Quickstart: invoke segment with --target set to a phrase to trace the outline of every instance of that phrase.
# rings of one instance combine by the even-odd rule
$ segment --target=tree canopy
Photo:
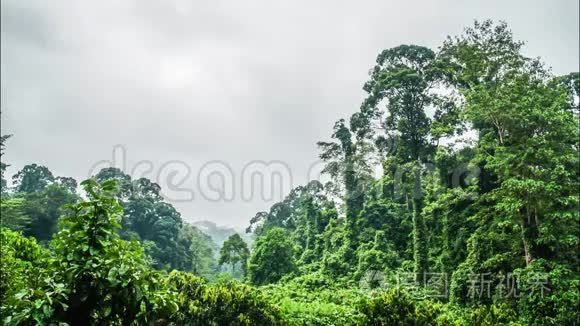
[[[206,221],[191,225],[162,193],[160,185],[146,178],[135,179],[118,168],[106,168],[79,184],[85,193],[80,193],[75,179],[55,175],[45,166],[29,163],[13,176],[10,186],[3,177],[7,163],[2,162],[0,293],[0,318],[7,325],[364,325],[578,325],[580,295],[578,248],[580,244],[580,147],[579,72],[556,76],[538,59],[527,57],[505,22],[485,20],[465,29],[461,35],[448,37],[437,49],[407,43],[381,51],[370,71],[361,105],[331,127],[328,140],[317,142],[329,182],[310,181],[291,190],[284,199],[250,218],[246,236]],[[10,134],[0,137],[3,157]],[[371,172],[380,167],[382,172],[377,176]]]

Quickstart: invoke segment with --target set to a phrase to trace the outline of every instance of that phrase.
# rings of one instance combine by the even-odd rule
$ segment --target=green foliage
[[[78,198],[77,193],[72,193],[65,187],[58,184],[50,184],[41,190],[24,195],[23,211],[26,216],[30,217],[30,222],[22,227],[26,236],[32,236],[42,242],[48,241],[57,232],[58,220],[61,215],[65,213],[67,205],[77,202]]]
[[[168,270],[175,269],[186,271],[193,271],[197,264],[203,265],[204,271],[194,271],[208,275],[212,273],[209,266],[213,264],[213,254],[209,253],[208,248],[213,248],[213,241],[190,230],[183,221],[181,215],[171,204],[164,201],[161,195],[161,189],[159,185],[145,178],[141,178],[134,180],[128,175],[116,168],[104,168],[96,174],[95,179],[100,181],[111,180],[118,182],[120,190],[117,197],[124,212],[121,223],[123,227],[121,234],[124,239],[130,239],[135,238],[140,241],[145,248],[147,255],[151,257],[155,268]],[[200,243],[204,255],[197,251],[197,246],[192,246],[194,242]]]
[[[497,305],[493,305],[485,306],[467,307],[451,305],[443,306],[439,308],[439,313],[434,321],[434,325],[456,325],[460,326],[479,325],[510,325],[514,326],[525,325],[517,320],[517,312],[512,308],[506,305]]]
[[[26,166],[13,176],[13,181],[17,192],[32,193],[38,191],[40,191],[53,182],[55,178],[52,173],[48,168],[44,166],[40,166],[36,164],[31,164]]]
[[[2,227],[0,235],[0,300],[1,304],[0,309],[0,317],[3,319],[8,316],[11,312],[9,307],[14,304],[17,300],[16,296],[24,289],[29,288],[34,288],[39,284],[41,275],[45,264],[42,260],[48,253],[38,245],[34,239],[25,238],[19,233],[3,228]]]
[[[195,227],[184,223],[183,227],[180,231],[179,244],[183,247],[182,252],[188,254],[190,265],[184,265],[183,270],[191,271],[194,274],[209,278],[213,278],[218,269],[218,267],[215,256],[215,252],[217,251],[217,246],[209,235],[205,234]]]
[[[363,104],[362,112],[379,110],[376,106],[385,98],[388,102],[387,107],[388,115],[384,123],[387,133],[383,136],[387,139],[391,138],[396,145],[391,154],[397,157],[402,163],[410,161],[425,160],[432,148],[429,143],[428,136],[431,122],[427,115],[425,110],[435,99],[429,90],[434,82],[432,63],[435,58],[435,52],[425,47],[413,45],[403,45],[385,50],[377,57],[377,65],[372,69],[371,78],[363,88],[370,94]]]
[[[219,263],[220,265],[227,264],[231,264],[231,268],[232,274],[235,274],[235,268],[238,263],[243,276],[246,272],[247,266],[247,262],[250,253],[246,243],[240,236],[239,234],[235,233],[228,238],[223,244],[220,250],[220,256]]]
[[[72,213],[61,220],[62,229],[51,243],[52,257],[46,258],[47,269],[39,274],[44,276],[39,285],[19,292],[9,309],[13,314],[7,317],[6,322],[27,324],[32,322],[59,321],[74,325],[81,324],[85,325],[97,323],[118,324],[126,324],[139,321],[146,323],[153,321],[158,314],[166,314],[177,309],[171,297],[172,293],[159,289],[160,276],[149,268],[144,254],[137,242],[127,242],[120,239],[116,231],[123,211],[114,198],[116,184],[111,181],[100,185],[93,180],[87,180],[82,183],[89,199],[70,207]]]
[[[165,282],[166,286],[176,293],[176,300],[178,307],[178,312],[171,315],[168,321],[180,325],[276,325],[280,319],[278,310],[270,304],[260,292],[248,286],[235,281],[227,281],[213,285],[209,285],[201,278],[182,272],[172,271]]]
[[[291,238],[301,253],[298,260],[299,279],[319,272],[341,284],[361,279],[371,272],[392,276],[402,272],[415,272],[417,282],[429,271],[447,273],[451,281],[449,289],[452,304],[445,305],[387,291],[362,303],[361,309],[368,317],[367,323],[384,324],[531,324],[573,324],[579,318],[570,308],[577,292],[579,225],[577,210],[579,193],[578,126],[578,73],[553,78],[538,60],[521,55],[522,43],[514,39],[506,23],[477,22],[458,37],[448,38],[437,53],[423,47],[404,45],[382,51],[364,89],[370,94],[349,122],[341,119],[334,125],[333,142],[320,142],[321,158],[327,162],[324,171],[334,180],[330,188],[341,201],[335,210],[345,213],[345,219],[333,218],[327,220],[322,229],[311,227],[328,208],[303,205],[283,205],[283,217],[302,216],[302,220],[282,218],[297,224],[278,224],[288,230],[301,230]],[[502,297],[502,277],[515,272],[526,283],[539,275],[547,275],[547,283],[554,292],[510,298]],[[277,300],[292,319],[310,315],[308,323],[319,323],[325,312],[308,311],[308,307],[326,307],[328,303],[318,298],[296,303],[297,291]],[[365,176],[372,151],[383,158],[384,177],[369,182]],[[492,294],[488,296],[473,296],[473,275],[488,275]],[[477,135],[471,143],[455,137],[467,131]],[[287,276],[280,283],[292,284]],[[386,118],[381,120],[383,103]],[[439,145],[441,139],[450,145]]]
[[[263,236],[258,238],[254,245],[248,267],[249,279],[253,284],[260,285],[272,283],[279,281],[285,275],[295,272],[296,268],[293,249],[293,245],[288,236],[287,232],[281,228],[272,228]]]
[[[419,323],[415,315],[416,305],[412,298],[398,289],[376,293],[367,301],[365,301],[361,304],[360,311],[364,314],[368,321],[373,323],[376,325],[407,325]]]
[[[78,186],[77,182],[74,178],[68,177],[62,177],[60,176],[56,178],[56,183],[62,187],[66,189],[71,193],[75,193]]]
[[[0,192],[3,196],[5,191],[7,190],[7,183],[4,177],[4,173],[6,169],[9,165],[5,163],[4,159],[3,161],[4,152],[6,145],[6,141],[13,135],[1,135],[0,138]]]
[[[526,285],[526,292],[517,303],[517,307],[524,322],[529,325],[564,325],[577,324],[580,320],[580,315],[577,310],[578,302],[580,302],[580,281],[574,277],[574,272],[566,266],[543,260],[537,260],[531,265],[517,271],[520,276],[520,282]]]
[[[16,230],[21,230],[25,229],[30,222],[30,217],[26,215],[24,211],[25,199],[21,197],[7,198],[5,197],[1,198],[0,202],[1,226],[9,229]]]
[[[312,273],[295,278],[287,282],[269,285],[262,289],[270,300],[278,305],[284,321],[290,325],[361,325],[365,317],[356,309],[365,296],[363,292],[357,289],[345,286],[345,284],[338,284],[321,273]]]
[[[15,185],[14,192],[2,192],[2,224],[9,228],[23,231],[24,235],[33,236],[40,242],[47,242],[57,230],[58,219],[62,213],[62,207],[76,202],[78,198],[76,194],[76,181],[69,177],[54,177],[48,168],[32,164],[26,166],[14,176]]]
[[[251,219],[248,229],[256,238],[251,252],[240,235],[207,222],[198,224],[199,228],[184,223],[180,213],[161,196],[161,187],[145,178],[135,179],[115,168],[102,169],[93,179],[83,182],[87,200],[80,200],[75,179],[55,176],[45,167],[30,163],[13,177],[15,188],[7,189],[3,174],[6,164],[2,163],[0,316],[5,324],[34,325],[79,324],[246,325],[574,325],[580,322],[577,304],[580,300],[578,249],[579,245],[580,133],[578,126],[579,73],[553,77],[538,59],[530,59],[521,53],[523,42],[515,40],[506,23],[476,22],[457,37],[450,37],[435,51],[418,45],[402,45],[381,51],[363,89],[368,93],[358,112],[336,122],[329,142],[318,142],[330,182],[324,185],[316,180],[292,190],[284,199]],[[423,283],[429,272],[446,273],[449,296],[433,297],[434,289]],[[219,265],[231,264],[233,274],[219,274],[215,254],[221,245]],[[414,273],[414,284],[400,283],[402,273]],[[380,164],[384,175],[374,179],[371,173]],[[242,275],[257,288],[237,281]],[[2,156],[8,136],[0,137]],[[206,227],[215,239],[200,230]],[[53,237],[59,219],[60,231]]]

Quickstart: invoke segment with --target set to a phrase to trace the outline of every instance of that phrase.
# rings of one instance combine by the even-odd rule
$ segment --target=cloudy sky
[[[579,50],[579,1],[347,1],[241,1],[141,0],[66,1],[3,0],[1,4],[1,82],[2,132],[15,134],[8,143],[5,161],[11,164],[9,176],[26,164],[35,162],[49,167],[54,174],[84,179],[96,168],[111,163],[124,167],[126,171],[149,177],[162,185],[171,184],[166,193],[187,220],[209,220],[242,228],[256,211],[267,209],[272,202],[261,196],[243,193],[242,180],[249,170],[243,168],[254,161],[281,161],[272,171],[287,165],[292,177],[285,177],[284,189],[304,183],[317,156],[316,141],[329,138],[334,121],[357,110],[364,94],[361,88],[378,52],[406,42],[436,48],[446,36],[458,34],[475,19],[505,19],[518,38],[527,41],[526,53],[531,56],[541,56],[557,75],[578,70]],[[225,184],[219,187],[219,173],[227,176]],[[216,195],[216,187],[226,190],[223,196]]]

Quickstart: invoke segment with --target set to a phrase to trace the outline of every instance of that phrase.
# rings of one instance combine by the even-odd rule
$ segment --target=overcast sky
[[[9,177],[26,164],[35,162],[49,167],[54,174],[84,179],[99,161],[112,159],[114,145],[122,145],[115,155],[117,164],[125,156],[127,171],[152,169],[149,177],[163,185],[176,170],[175,181],[184,176],[184,162],[192,170],[183,186],[193,191],[193,200],[188,200],[189,192],[180,190],[167,193],[187,221],[208,220],[243,228],[256,211],[267,210],[272,203],[256,197],[245,200],[239,190],[244,166],[250,162],[278,160],[289,166],[293,178],[285,188],[306,182],[309,168],[317,159],[316,141],[329,138],[334,121],[357,110],[364,94],[361,88],[378,53],[383,49],[406,43],[437,47],[446,36],[458,34],[475,19],[506,20],[518,39],[527,41],[526,55],[542,57],[556,75],[578,70],[579,50],[579,4],[577,0],[544,1],[295,1],[218,1],[160,0],[48,1],[2,0],[1,47],[2,134],[14,133],[7,145],[6,162],[12,164],[7,173]],[[225,187],[234,189],[225,200],[209,200],[199,191],[197,174],[202,165],[215,160],[223,162],[233,169],[233,186],[229,179]]]

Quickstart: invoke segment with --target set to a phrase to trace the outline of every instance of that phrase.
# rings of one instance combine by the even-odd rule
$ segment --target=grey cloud
[[[196,168],[211,160],[225,160],[238,172],[251,160],[280,160],[288,163],[292,169],[295,185],[305,181],[308,167],[317,157],[316,141],[328,138],[334,121],[357,110],[364,95],[361,87],[380,50],[403,43],[412,43],[435,47],[449,34],[458,34],[475,19],[506,19],[518,38],[529,41],[525,50],[531,55],[543,57],[557,75],[578,69],[578,3],[573,1],[437,1],[371,1],[355,2],[333,1],[160,1],[54,1],[2,0],[2,132],[16,134],[8,143],[6,161],[12,164],[9,175],[29,162],[45,164],[57,174],[85,178],[91,165],[110,156],[114,144],[126,146],[130,164],[149,159],[157,167],[170,160],[181,160]],[[267,209],[270,204],[262,201],[220,203],[205,201],[198,195],[193,202],[175,204],[187,220],[209,219],[219,223],[242,227],[256,211]],[[195,177],[187,182],[195,186]]]

